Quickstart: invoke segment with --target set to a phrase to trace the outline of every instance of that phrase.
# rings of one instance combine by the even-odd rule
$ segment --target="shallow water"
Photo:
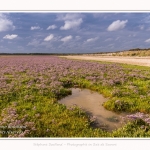
[[[111,131],[118,128],[122,126],[121,120],[121,116],[125,116],[127,114],[120,113],[122,114],[118,114],[111,111],[106,110],[102,105],[104,102],[108,100],[98,93],[87,89],[72,88],[72,95],[70,95],[60,100],[59,103],[64,104],[68,107],[73,106],[71,105],[76,105],[86,112],[88,114],[91,116],[95,116],[96,118],[96,120],[93,126],[95,127],[99,127],[104,129],[108,131]]]

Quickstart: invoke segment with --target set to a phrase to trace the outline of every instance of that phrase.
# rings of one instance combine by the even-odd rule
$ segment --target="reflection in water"
[[[111,131],[118,128],[119,127],[121,127],[121,116],[125,116],[125,114],[118,114],[111,111],[106,110],[102,105],[107,99],[103,97],[103,96],[96,92],[91,91],[87,89],[72,88],[72,95],[66,97],[60,100],[59,103],[64,104],[69,107],[75,104],[76,105],[82,109],[88,114],[91,116],[94,116],[94,120],[96,117],[96,122],[95,126],[103,128],[109,131]]]

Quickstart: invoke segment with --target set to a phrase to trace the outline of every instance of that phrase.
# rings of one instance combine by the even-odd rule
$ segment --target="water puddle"
[[[64,104],[68,107],[73,106],[71,105],[76,105],[86,112],[88,114],[94,119],[96,118],[96,120],[94,124],[95,127],[99,127],[104,129],[108,131],[111,131],[118,128],[122,126],[121,120],[121,116],[125,116],[127,114],[122,113],[118,114],[111,111],[106,110],[102,105],[107,99],[103,97],[103,96],[96,92],[94,92],[90,90],[86,89],[72,88],[72,95],[66,97],[60,100],[59,103]],[[95,117],[92,117],[93,116]]]

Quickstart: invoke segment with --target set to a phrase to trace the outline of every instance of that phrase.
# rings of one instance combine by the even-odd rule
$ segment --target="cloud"
[[[39,40],[35,39],[32,40],[32,41],[27,44],[27,46],[31,46],[29,45],[34,46],[36,46],[34,47],[39,46],[40,42],[39,44]]]
[[[114,40],[111,38],[107,38],[105,41],[106,42]]]
[[[86,42],[92,42],[97,40],[99,38],[97,37],[95,38],[91,38],[86,40]]]
[[[144,29],[144,25],[140,25],[139,27],[141,31],[142,30]]]
[[[41,28],[38,26],[33,26],[29,29],[33,30],[37,30]]]
[[[68,30],[72,28],[77,28],[75,27],[81,26],[79,25],[83,22],[82,18],[80,18],[78,19],[69,21],[65,21],[64,27],[63,25],[62,27],[61,25],[60,30]]]
[[[149,25],[150,21],[150,15],[147,16],[142,20],[144,23],[148,23]]]
[[[66,42],[72,39],[72,36],[70,35],[68,36],[67,36],[61,39],[61,41]]]
[[[129,34],[128,38],[129,37],[136,37],[136,34]]]
[[[58,27],[56,25],[52,25],[48,27],[47,30],[54,29]]]
[[[75,20],[81,18],[85,17],[84,16],[84,15],[79,13],[73,14],[75,13],[71,13],[67,14],[58,14],[57,17],[56,21],[60,21],[64,20],[62,21],[71,20]]]
[[[51,34],[45,38],[44,41],[49,41],[53,39],[55,37],[53,36],[55,35]]]
[[[75,14],[74,13],[70,13],[68,14],[61,14],[57,15],[57,19],[55,20],[60,21],[64,21],[64,26],[62,26],[61,25],[60,30],[67,30],[79,27],[82,22],[83,22],[82,17],[83,19],[84,15],[79,13]]]
[[[118,20],[116,21],[115,21],[111,24],[108,26],[107,31],[116,31],[122,29],[127,25],[125,24],[129,21],[128,20],[124,20],[122,21]]]
[[[115,40],[116,41],[120,39],[119,35]]]
[[[150,37],[149,39],[145,40],[146,43],[150,43]]]
[[[11,40],[17,37],[18,35],[13,34],[11,35],[7,34],[9,35],[5,35],[3,38],[3,39],[7,39]]]
[[[4,31],[13,30],[15,29],[15,26],[14,26],[12,21],[8,19],[6,15],[2,14],[0,14],[0,32]]]
[[[76,36],[75,38],[76,40],[80,40],[82,38],[80,36]]]

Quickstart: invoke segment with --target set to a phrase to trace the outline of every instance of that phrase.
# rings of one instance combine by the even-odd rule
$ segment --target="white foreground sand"
[[[130,64],[144,66],[150,66],[150,57],[131,57],[115,56],[93,56],[79,55],[79,56],[77,55],[75,56],[60,56],[63,57],[70,59],[74,59],[89,60],[103,61],[110,62],[114,62],[121,63]]]

